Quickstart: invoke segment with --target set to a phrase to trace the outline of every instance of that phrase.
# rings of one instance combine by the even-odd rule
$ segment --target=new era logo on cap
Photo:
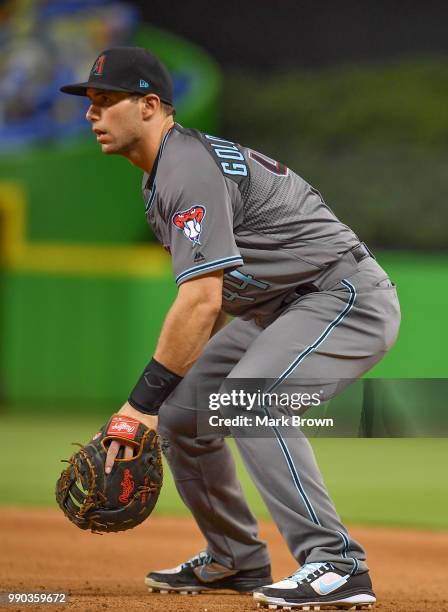
[[[139,83],[139,87],[142,88],[149,88],[149,83],[145,80],[144,79],[140,79]]]

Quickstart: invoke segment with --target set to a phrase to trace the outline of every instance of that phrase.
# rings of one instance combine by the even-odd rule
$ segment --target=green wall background
[[[3,275],[1,320],[2,342],[3,402],[10,406],[36,402],[46,405],[71,402],[75,404],[109,403],[113,406],[123,400],[153,352],[163,318],[176,293],[176,287],[170,273],[157,278],[119,277],[90,277],[16,273]],[[392,378],[435,378],[448,376],[448,365],[443,335],[445,314],[448,309],[448,290],[446,282],[448,256],[393,253],[380,253],[377,258],[397,284],[402,310],[402,323],[398,341],[389,354],[370,372],[369,376]]]

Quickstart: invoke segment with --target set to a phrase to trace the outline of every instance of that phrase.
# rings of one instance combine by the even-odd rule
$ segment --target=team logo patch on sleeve
[[[173,214],[172,221],[176,228],[182,231],[185,236],[189,239],[193,246],[200,244],[200,238],[202,230],[202,225],[206,212],[205,206],[200,205],[195,205],[186,210]]]

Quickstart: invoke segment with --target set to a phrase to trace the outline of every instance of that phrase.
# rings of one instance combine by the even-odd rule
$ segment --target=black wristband
[[[170,394],[183,378],[172,372],[153,358],[152,358],[129,396],[128,401],[135,409],[143,413],[153,415],[157,415],[160,407],[163,402]]]

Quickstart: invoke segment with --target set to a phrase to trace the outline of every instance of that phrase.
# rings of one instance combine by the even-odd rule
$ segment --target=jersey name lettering
[[[248,176],[248,169],[243,155],[235,144],[229,141],[210,135],[204,135],[210,142],[212,150],[217,157],[221,159],[237,160],[242,163],[235,163],[235,161],[227,162],[220,162],[223,172],[230,175]]]

